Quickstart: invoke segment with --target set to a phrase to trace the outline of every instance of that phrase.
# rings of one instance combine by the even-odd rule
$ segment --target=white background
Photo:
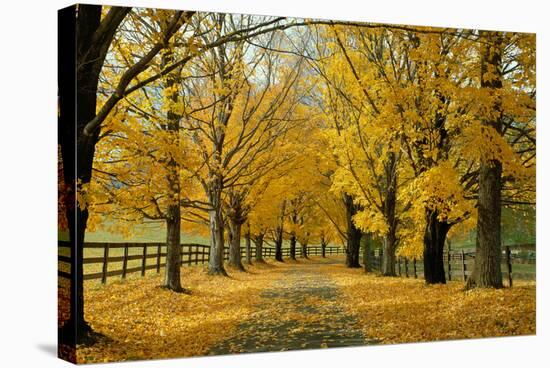
[[[56,10],[72,3],[58,0],[37,1],[23,0],[2,1],[0,28],[0,163],[0,367],[61,367],[69,364],[56,358],[56,253],[56,51]],[[549,35],[548,14],[543,1],[494,1],[474,0],[436,1],[390,0],[373,2],[345,0],[233,0],[229,1],[201,0],[109,1],[110,4],[295,16],[349,20],[537,32],[538,98],[538,218],[537,245],[538,255],[537,336],[386,346],[245,355],[112,364],[111,367],[259,367],[287,367],[382,366],[391,367],[401,365],[429,367],[524,366],[536,367],[548,364],[549,355],[544,349],[549,347],[548,258],[548,187],[549,155],[548,100]]]

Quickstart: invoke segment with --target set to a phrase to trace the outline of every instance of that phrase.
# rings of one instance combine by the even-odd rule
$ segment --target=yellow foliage
[[[260,299],[259,294],[279,276],[281,269],[258,266],[250,269],[248,273],[236,272],[231,278],[221,277],[210,277],[202,267],[182,268],[182,284],[191,291],[191,295],[174,293],[160,288],[161,275],[136,279],[126,282],[118,282],[103,286],[89,282],[85,285],[85,317],[95,331],[106,335],[109,339],[89,347],[79,347],[77,353],[78,363],[108,362],[124,360],[151,359],[204,355],[212,345],[224,339],[235,330],[236,326],[250,317]]]
[[[323,266],[322,270],[333,278],[340,287],[345,299],[343,303],[347,312],[357,318],[366,338],[376,339],[385,344],[404,343],[428,341],[535,334],[536,328],[536,289],[534,283],[525,283],[501,290],[488,289],[464,291],[462,282],[451,282],[446,285],[434,285],[426,286],[422,280],[380,277],[363,274],[361,270],[348,269],[341,265]]]

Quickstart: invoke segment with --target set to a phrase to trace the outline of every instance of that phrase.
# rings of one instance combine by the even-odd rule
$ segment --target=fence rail
[[[84,280],[101,279],[101,283],[106,283],[108,277],[120,276],[123,280],[128,274],[139,273],[143,276],[150,270],[155,270],[158,274],[165,265],[166,249],[166,243],[84,243],[84,250],[90,251],[93,255],[84,257],[83,264],[96,268],[95,272],[85,273]],[[536,275],[534,267],[536,261],[535,244],[520,244],[502,247],[502,272],[509,286],[513,285],[513,279],[535,279]],[[453,250],[447,248],[443,255],[447,280],[466,280],[472,270],[475,257],[475,250],[471,249]],[[210,246],[202,244],[181,244],[181,265],[195,265],[207,263],[209,259]],[[395,272],[398,276],[419,278],[423,277],[423,264],[421,260],[410,260],[397,256],[395,264]],[[58,261],[70,268],[70,242],[58,241],[59,250]],[[367,259],[371,270],[381,270],[382,249],[371,250]],[[327,255],[342,254],[346,252],[342,247],[328,246],[324,249]],[[265,246],[262,250],[262,257],[267,258],[275,258],[275,248]],[[309,246],[307,250],[308,255],[322,255],[322,246]],[[58,275],[65,278],[71,278],[70,272],[60,269]],[[288,258],[290,254],[290,248],[282,248],[282,256]],[[228,247],[224,248],[224,259],[228,260]],[[246,257],[246,249],[241,247],[241,257]],[[255,258],[255,246],[251,250],[251,257]],[[118,269],[109,269],[117,265]],[[117,251],[117,255],[112,254]]]
[[[106,283],[108,277],[120,276],[123,280],[128,274],[140,272],[143,277],[148,270],[155,270],[157,274],[165,266],[166,248],[166,243],[84,243],[84,251],[90,250],[94,253],[101,252],[101,256],[96,255],[83,258],[83,265],[99,265],[102,271],[85,273],[83,279],[88,280],[101,279],[101,283]],[[207,263],[209,259],[210,246],[202,244],[181,244],[181,265],[195,265]],[[71,261],[70,252],[70,242],[58,241],[58,261],[65,265],[64,269],[70,266]],[[264,246],[261,255],[265,258],[275,258],[275,248]],[[344,252],[342,248],[328,245],[325,249],[326,255],[340,254]],[[321,246],[308,246],[307,255],[322,255],[322,250]],[[58,270],[58,276],[65,278],[70,278],[72,274],[63,270]],[[282,248],[282,257],[290,257],[290,248]],[[224,260],[228,259],[229,248],[224,247]],[[129,266],[129,261],[140,261],[138,266]],[[121,264],[120,268],[110,271],[109,266]],[[241,257],[246,257],[246,249],[241,247]],[[256,250],[254,246],[251,250],[251,257],[255,258]],[[114,250],[122,251],[122,255],[111,255]],[[130,254],[130,251],[140,250],[137,254]],[[154,262],[148,264],[147,260],[154,260]]]
[[[502,246],[501,263],[501,267],[503,275],[509,286],[513,286],[513,279],[531,280],[536,278],[536,273],[535,269],[536,259],[535,244],[517,244],[517,245]],[[444,251],[443,256],[446,278],[448,280],[459,280],[466,281],[472,271],[475,258],[475,249],[469,249],[453,250],[448,247]],[[395,264],[395,273],[399,276],[419,278],[423,276],[423,264],[422,260],[409,260],[403,257],[397,257]],[[370,255],[367,260],[371,269],[381,271],[382,265],[383,249],[370,250]]]

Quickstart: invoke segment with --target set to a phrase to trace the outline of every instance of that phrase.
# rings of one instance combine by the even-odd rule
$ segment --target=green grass
[[[135,224],[131,237],[126,237],[121,234],[101,230],[92,232],[87,232],[85,236],[85,242],[108,242],[112,243],[127,242],[146,242],[154,242],[154,243],[166,241],[166,228],[160,223],[150,222],[152,223]],[[192,234],[181,232],[181,243],[184,244],[188,243],[209,245],[210,241],[208,238],[200,235]],[[291,245],[287,239],[283,243],[283,248],[287,248]],[[273,241],[264,242],[264,246],[273,246]],[[241,245],[244,246],[245,244],[244,236],[241,236]],[[317,246],[320,244],[309,244],[312,246]],[[334,244],[329,244],[329,246],[339,246]],[[297,251],[299,251],[299,244],[297,244]]]
[[[136,224],[130,237],[126,237],[121,234],[101,230],[92,232],[86,232],[85,238],[85,242],[110,242],[114,243],[123,242],[166,242],[166,228],[160,223],[150,223]],[[192,243],[209,244],[209,239],[199,235],[189,234],[182,232],[181,235],[181,243]]]

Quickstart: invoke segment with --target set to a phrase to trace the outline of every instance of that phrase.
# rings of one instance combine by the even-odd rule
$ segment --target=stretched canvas
[[[525,33],[207,12],[91,5],[75,5],[59,11],[58,205],[59,357],[74,363],[88,363],[327,348],[535,334],[535,256],[536,94],[535,35]]]

